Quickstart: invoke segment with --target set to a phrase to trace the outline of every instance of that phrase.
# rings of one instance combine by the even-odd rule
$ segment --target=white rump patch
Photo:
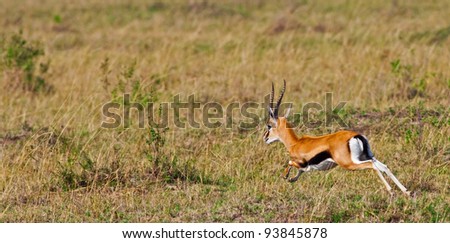
[[[364,148],[363,144],[361,140],[357,138],[351,138],[349,141],[349,145],[351,156],[352,161],[356,164],[359,164],[371,161],[372,160],[362,161],[359,159],[364,152]]]

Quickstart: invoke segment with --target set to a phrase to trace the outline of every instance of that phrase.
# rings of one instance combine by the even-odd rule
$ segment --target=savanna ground
[[[7,1],[0,2],[0,222],[449,222],[450,135],[449,131],[450,77],[450,3],[445,1],[260,1],[97,1]],[[232,118],[233,128],[177,128],[171,122],[168,129],[160,129],[152,125],[140,130],[136,125],[136,112],[129,128],[103,129],[101,106],[110,101],[121,102],[123,93],[129,93],[133,102],[170,102],[177,93],[184,99],[192,93],[201,104],[214,101],[225,106],[233,102],[263,102],[273,80],[278,91],[284,78],[288,81],[285,101],[294,103],[294,113],[308,102],[324,103],[325,92],[333,92],[333,107],[340,101],[347,101],[345,108],[337,113],[348,125],[299,126],[296,130],[299,134],[319,135],[343,129],[353,129],[368,136],[377,158],[386,163],[405,186],[414,193],[412,198],[404,197],[397,188],[391,198],[373,171],[345,171],[339,168],[326,172],[304,173],[298,182],[291,184],[280,178],[288,157],[282,144],[267,146],[262,141],[265,119],[261,116],[259,127],[248,130],[239,128],[240,116]],[[313,114],[317,121],[324,121],[324,112],[317,111]],[[292,120],[300,120],[303,116],[293,116]]]

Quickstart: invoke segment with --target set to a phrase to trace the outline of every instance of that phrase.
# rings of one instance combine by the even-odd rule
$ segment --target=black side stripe
[[[308,162],[304,164],[303,163],[304,167],[311,165],[316,165],[327,159],[332,158],[330,152],[328,151],[324,151],[322,152],[321,152],[316,155],[308,161],[306,161]]]

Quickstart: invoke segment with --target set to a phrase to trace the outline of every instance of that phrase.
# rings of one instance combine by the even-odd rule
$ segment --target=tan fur
[[[353,131],[341,131],[331,134],[317,137],[307,136],[298,137],[289,125],[284,117],[279,117],[277,120],[277,126],[272,126],[272,130],[268,135],[269,137],[278,137],[285,145],[289,152],[292,161],[299,165],[299,166],[304,164],[319,153],[325,151],[329,151],[333,159],[337,164],[346,169],[353,170],[361,168],[361,164],[357,164],[353,163],[348,145],[349,140],[359,134]],[[271,124],[274,125],[275,121]]]

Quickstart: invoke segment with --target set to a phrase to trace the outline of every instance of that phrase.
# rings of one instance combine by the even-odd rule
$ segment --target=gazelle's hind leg
[[[375,170],[382,181],[385,185],[388,191],[391,191],[391,187],[381,173],[382,172],[386,173],[394,182],[400,189],[404,194],[408,195],[410,194],[407,190],[399,181],[388,168],[388,167],[379,161],[375,159],[371,150],[367,139],[363,136],[356,136],[349,140],[349,144],[351,159],[353,163],[349,167],[348,165],[349,169],[362,169],[371,168]]]
[[[382,174],[379,169],[375,166],[373,161],[372,160],[368,160],[357,164],[355,163],[352,164],[347,167],[347,169],[352,170],[356,170],[373,169],[377,174],[385,186],[388,192],[392,195],[392,189],[391,187]]]
[[[386,187],[386,188],[392,196],[392,189],[391,187],[386,180],[380,171],[375,167],[374,168],[374,169],[379,177]]]
[[[377,160],[378,159],[373,158],[373,162],[374,166],[377,170],[381,171],[387,174],[392,180],[399,188],[403,193],[409,196],[410,194],[409,190],[408,192],[406,188],[406,187],[401,184],[400,182],[393,174],[386,165]]]

